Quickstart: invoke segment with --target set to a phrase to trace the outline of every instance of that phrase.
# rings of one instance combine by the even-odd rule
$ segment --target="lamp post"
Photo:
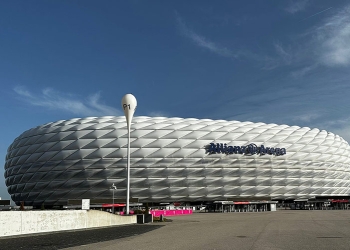
[[[112,189],[113,196],[111,197],[113,197],[112,200],[112,213],[114,214],[115,209],[114,204],[114,192],[117,188],[114,183],[113,183],[111,187],[109,188]]]
[[[128,138],[127,159],[127,184],[126,205],[126,214],[129,215],[129,210],[130,180],[130,134],[131,122],[135,111],[137,106],[137,102],[135,97],[131,94],[126,94],[122,99],[122,100],[121,104],[126,118],[128,133]]]

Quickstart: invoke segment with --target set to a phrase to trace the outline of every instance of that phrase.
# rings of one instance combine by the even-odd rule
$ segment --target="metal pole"
[[[137,101],[135,97],[131,94],[126,94],[122,99],[122,108],[123,108],[126,119],[128,132],[128,138],[127,159],[127,184],[126,205],[126,214],[129,215],[129,209],[130,189],[130,134],[131,124],[132,118],[137,106]]]
[[[111,187],[109,188],[112,189],[112,204],[113,202],[112,207],[112,211],[114,215],[115,210],[114,203],[114,192],[117,188],[114,183],[113,183]]]
[[[113,212],[112,213],[114,214],[114,208],[115,210],[114,205],[114,187],[112,191],[113,193],[113,200],[112,204],[113,202],[112,206],[112,210]]]
[[[128,126],[128,140],[127,157],[127,191],[126,208],[126,214],[129,215],[129,207],[130,189],[130,126]]]

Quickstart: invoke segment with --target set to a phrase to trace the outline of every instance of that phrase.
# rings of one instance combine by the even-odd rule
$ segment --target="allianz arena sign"
[[[262,144],[259,148],[256,144],[252,143],[246,146],[229,146],[225,143],[210,143],[206,148],[206,152],[210,154],[222,153],[225,154],[236,154],[255,155],[253,154],[263,155],[267,154],[268,155],[273,155],[278,156],[287,154],[286,153],[286,149],[284,148],[280,148],[266,147]]]

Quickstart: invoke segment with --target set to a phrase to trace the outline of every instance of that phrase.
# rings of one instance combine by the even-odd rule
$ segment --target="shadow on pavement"
[[[12,250],[25,249],[32,249],[49,250],[59,249],[83,245],[113,240],[143,234],[163,227],[165,225],[143,224],[137,224],[135,225],[119,226],[85,230],[71,231],[55,232],[47,234],[41,234],[21,236],[15,236],[8,238],[0,238],[0,249]]]

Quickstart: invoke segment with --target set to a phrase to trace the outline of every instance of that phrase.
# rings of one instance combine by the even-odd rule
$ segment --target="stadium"
[[[331,198],[338,199],[350,196],[350,148],[348,143],[338,135],[322,130],[304,127],[248,122],[202,119],[151,117],[134,117],[131,128],[131,162],[130,197],[135,198],[140,202],[164,203],[185,202],[191,204],[220,201],[275,200],[281,201],[307,199]],[[5,166],[5,181],[12,199],[17,204],[23,202],[27,205],[38,206],[43,205],[66,205],[68,200],[95,199],[111,199],[111,187],[113,183],[117,188],[114,193],[116,199],[125,199],[126,189],[127,141],[127,126],[124,117],[108,117],[92,117],[59,121],[46,124],[25,131],[8,147]]]

